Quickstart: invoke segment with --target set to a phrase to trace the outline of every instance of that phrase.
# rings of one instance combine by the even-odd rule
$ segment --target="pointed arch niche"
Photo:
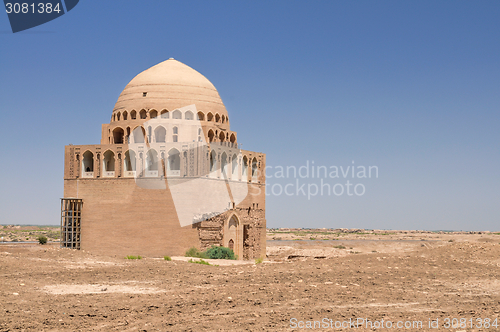
[[[243,258],[243,226],[241,222],[236,214],[232,214],[224,223],[223,246],[228,247],[232,246],[234,253],[238,256],[238,260]]]

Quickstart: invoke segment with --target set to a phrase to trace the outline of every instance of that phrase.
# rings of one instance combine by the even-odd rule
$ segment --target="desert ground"
[[[55,229],[35,229],[23,231],[24,227],[11,226],[0,229],[5,242],[0,244],[0,331],[292,331],[296,330],[367,331],[494,331],[500,329],[500,233],[482,232],[447,232],[302,229],[268,229],[267,256],[264,262],[208,260],[211,265],[193,264],[185,257],[172,257],[172,262],[153,256],[134,260],[117,257],[98,256],[90,252],[59,248],[56,231],[46,245],[26,241],[36,239],[37,232],[53,232]]]

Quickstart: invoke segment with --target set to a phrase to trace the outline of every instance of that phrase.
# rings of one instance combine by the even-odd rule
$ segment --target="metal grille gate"
[[[81,223],[81,215],[83,200],[74,198],[61,198],[61,242],[60,247],[65,248],[80,249]]]

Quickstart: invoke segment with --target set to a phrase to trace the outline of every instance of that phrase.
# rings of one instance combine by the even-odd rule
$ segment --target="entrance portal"
[[[237,216],[234,213],[230,218],[226,220],[224,224],[224,228],[223,245],[226,247],[231,248],[234,252],[238,259],[243,259],[243,227],[240,222]]]

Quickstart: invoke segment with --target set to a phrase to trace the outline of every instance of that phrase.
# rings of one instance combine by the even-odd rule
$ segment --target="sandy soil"
[[[495,331],[500,327],[478,328],[478,318],[500,319],[500,235],[492,233],[470,234],[465,233],[385,232],[319,232],[314,234],[287,230],[270,230],[268,236],[268,258],[262,265],[251,262],[218,262],[218,267],[190,263],[182,256],[169,261],[147,257],[140,260],[127,260],[121,257],[96,256],[88,252],[62,249],[54,245],[0,243],[0,331],[291,331],[294,323],[328,319],[331,324],[364,318],[374,322],[422,321],[422,328],[392,329],[410,331],[429,331],[429,319],[438,320],[438,331]],[[447,318],[467,319],[467,327],[443,328]],[[373,329],[360,324],[358,331],[387,330],[391,329]],[[324,330],[347,331],[353,329],[332,327]]]
[[[7,242],[38,242],[38,236],[45,236],[48,240],[48,242],[52,242],[59,241],[60,237],[60,227],[56,226],[38,226],[4,225],[0,225],[0,243]]]

